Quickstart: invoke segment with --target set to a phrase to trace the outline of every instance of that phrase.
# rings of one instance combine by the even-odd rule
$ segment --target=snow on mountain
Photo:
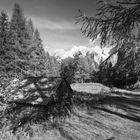
[[[60,60],[64,59],[68,57],[72,57],[73,59],[75,53],[76,54],[77,52],[81,52],[83,56],[86,56],[87,53],[93,53],[95,55],[94,58],[97,63],[99,63],[102,58],[103,60],[107,58],[109,55],[110,48],[102,48],[99,46],[90,47],[82,46],[74,46],[68,51],[63,50],[65,49],[57,49],[55,50],[53,55]]]

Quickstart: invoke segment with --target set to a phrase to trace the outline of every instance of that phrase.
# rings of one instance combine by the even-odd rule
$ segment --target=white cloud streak
[[[73,22],[66,21],[64,20],[58,21],[54,21],[47,19],[43,19],[36,17],[32,17],[33,22],[34,22],[36,27],[42,29],[57,30],[74,30],[80,28]]]

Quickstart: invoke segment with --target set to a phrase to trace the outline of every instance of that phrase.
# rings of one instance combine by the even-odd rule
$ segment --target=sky
[[[8,13],[9,17],[11,16],[14,3],[18,3],[21,5],[24,15],[29,19],[30,17],[33,21],[34,26],[39,30],[41,37],[42,38],[45,50],[51,52],[49,53],[53,53],[55,49],[60,49],[69,50],[74,46],[88,46],[95,45],[99,44],[98,41],[90,42],[89,39],[82,35],[82,34],[80,30],[81,24],[75,24],[75,16],[79,15],[78,10],[79,9],[85,13],[86,15],[91,16],[95,15],[95,14],[97,7],[97,1],[99,0],[0,0],[0,11],[4,10],[4,11]]]

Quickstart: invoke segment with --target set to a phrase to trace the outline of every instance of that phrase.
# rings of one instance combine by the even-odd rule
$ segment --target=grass
[[[98,83],[75,83],[71,85],[72,89],[77,92],[84,92],[94,94],[106,92],[106,93],[110,91],[110,87],[109,89],[108,87]]]
[[[72,87],[75,90],[74,111],[72,112],[70,117],[63,120],[56,119],[56,120],[51,119],[45,122],[37,124],[29,124],[24,128],[17,131],[15,135],[9,131],[6,127],[0,130],[1,136],[0,134],[0,139],[5,140],[27,140],[25,139],[32,140],[106,140],[113,137],[117,140],[138,140],[140,137],[140,123],[133,120],[129,118],[125,118],[122,114],[129,116],[130,114],[135,115],[136,104],[132,99],[126,104],[127,98],[123,99],[124,103],[120,105],[120,102],[122,98],[118,98],[118,101],[114,100],[114,95],[112,96],[109,88],[97,83],[89,83],[87,84],[73,84]],[[117,97],[119,96],[115,95],[115,99]],[[138,108],[136,111],[139,113]],[[126,105],[124,109],[123,106]]]
[[[31,138],[24,130],[19,133],[17,133],[16,138],[12,133],[8,132],[3,132],[3,136],[2,140],[22,140],[26,139],[35,140],[106,140],[111,137],[115,137],[116,140],[138,140],[140,136],[139,132],[140,130],[140,124],[127,119],[122,118],[118,116],[99,110],[95,110],[93,109],[87,110],[89,109],[78,107],[80,108],[74,108],[76,109],[74,114],[72,114],[70,118],[68,118],[64,121],[60,121],[49,123],[51,122],[46,123],[46,126],[37,124],[39,125],[32,126],[33,130],[33,135]]]

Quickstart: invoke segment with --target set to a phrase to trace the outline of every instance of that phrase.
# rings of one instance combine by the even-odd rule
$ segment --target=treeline
[[[23,12],[19,4],[15,4],[13,10],[11,20],[9,20],[7,13],[6,13],[2,11],[0,17],[0,74],[3,75],[14,76],[12,75],[23,76],[27,75],[30,76],[36,76],[52,74],[53,75],[58,75],[59,71],[60,65],[57,60],[53,57],[48,54],[50,53],[46,53],[43,47],[42,41],[38,29],[34,27],[32,20],[25,17]]]
[[[19,4],[15,4],[13,10],[11,19],[9,20],[7,13],[2,11],[0,15],[0,72],[1,76],[15,76],[19,77],[24,76],[65,76],[70,83],[79,82],[97,82],[102,83],[106,85],[119,87],[123,87],[127,85],[133,85],[138,79],[140,75],[140,50],[139,46],[140,38],[140,34],[135,42],[133,41],[124,43],[121,47],[117,53],[117,58],[118,56],[117,62],[115,65],[111,63],[110,58],[106,61],[101,63],[100,65],[96,63],[95,58],[95,53],[87,53],[85,57],[79,52],[73,56],[75,58],[67,58],[60,64],[54,56],[50,56],[48,52],[45,52],[40,35],[38,29],[34,27],[32,20],[25,17],[23,12]]]
[[[92,74],[93,72],[98,70],[98,64],[95,60],[94,53],[87,53],[84,57],[80,51],[76,53],[73,58],[69,57],[65,59],[62,61],[62,65],[61,69],[62,73],[63,76],[67,77],[68,81],[71,83],[76,83],[74,82],[81,83],[86,82],[90,82],[94,81],[92,79]]]
[[[95,60],[95,54],[93,53],[87,53],[85,57],[79,52],[74,55],[74,58],[66,58],[63,62],[63,67],[62,71],[64,76],[69,78],[69,82],[73,83],[76,82],[80,83],[85,82],[96,82],[101,83],[108,86],[113,86],[121,88],[129,87],[137,82],[140,76],[140,48],[137,46],[140,44],[134,44],[133,42],[125,43],[121,49],[115,54],[110,57],[106,60],[101,60],[100,64],[97,64]],[[115,62],[110,59],[115,55],[116,55]]]

